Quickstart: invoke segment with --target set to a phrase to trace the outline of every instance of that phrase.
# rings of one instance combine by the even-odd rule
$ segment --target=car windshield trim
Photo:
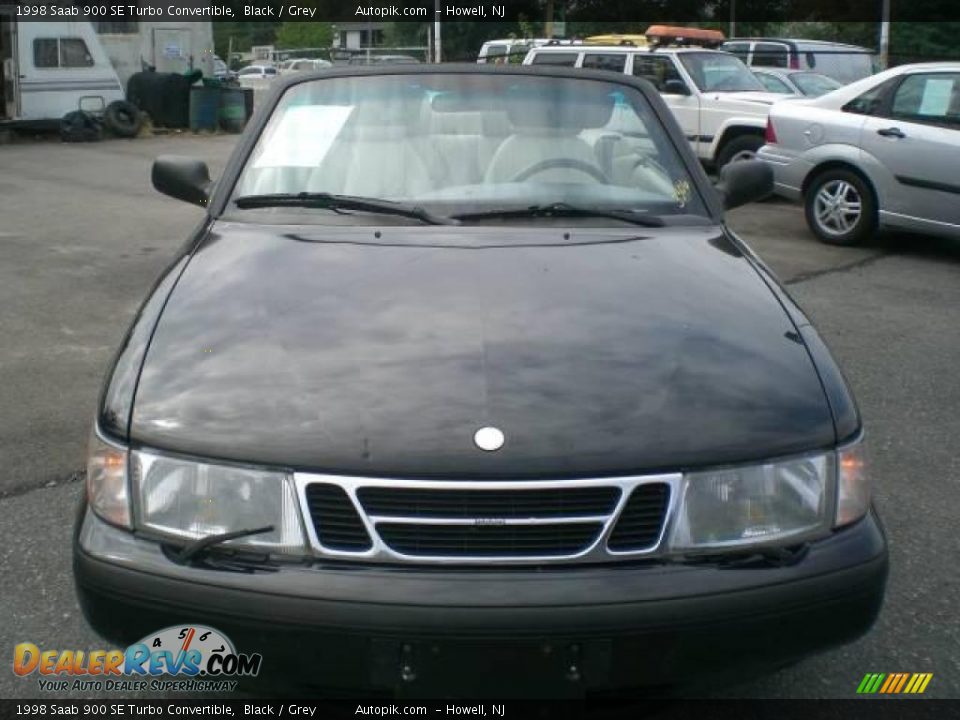
[[[582,206],[561,202],[533,205],[525,207],[515,207],[493,208],[487,210],[455,214],[452,218],[463,221],[465,220],[527,218],[571,217],[589,217],[608,218],[646,227],[664,227],[666,224],[663,217],[628,208],[606,208],[599,206]]]
[[[714,217],[707,194],[689,175],[693,169],[682,154],[682,138],[672,136],[645,95],[629,83],[527,73],[477,73],[462,81],[461,73],[413,72],[384,75],[336,74],[288,86],[244,159],[228,197],[217,197],[214,209],[299,208],[309,224],[365,224],[369,221],[338,210],[389,214],[435,225],[451,225],[468,218],[493,217],[507,209],[564,204],[590,210],[541,210],[511,214],[518,219],[555,216],[602,217],[621,223],[649,225],[651,215],[670,215],[663,225],[693,224],[693,216]],[[314,209],[329,209],[334,213],[309,213]]]
[[[348,210],[395,215],[419,220],[427,224],[438,225],[454,225],[458,223],[455,219],[431,213],[422,207],[380,199],[314,192],[302,192],[298,193],[274,193],[242,196],[235,199],[234,204],[241,209],[249,209],[273,207],[298,207],[318,209],[327,209],[335,211]]]

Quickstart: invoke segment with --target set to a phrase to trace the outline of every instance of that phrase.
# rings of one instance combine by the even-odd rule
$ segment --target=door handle
[[[886,137],[892,137],[900,139],[907,137],[900,129],[896,127],[891,127],[893,128],[878,129],[876,134]]]

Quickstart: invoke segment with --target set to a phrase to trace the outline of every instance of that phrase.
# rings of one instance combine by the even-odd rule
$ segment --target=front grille
[[[372,542],[353,504],[342,487],[328,483],[312,483],[307,487],[306,494],[308,507],[319,542],[326,548],[343,551],[366,551],[372,547]]]
[[[315,555],[378,563],[461,563],[465,564],[530,563],[588,563],[607,562],[658,553],[660,539],[670,506],[671,494],[682,478],[680,474],[615,478],[510,481],[494,480],[417,480],[373,478],[297,473],[295,478],[301,502],[312,520],[308,530]]]
[[[670,486],[664,483],[651,483],[634,489],[621,513],[607,544],[611,550],[619,552],[646,549],[656,544],[659,539],[665,518],[670,496]]]
[[[367,515],[418,518],[543,518],[567,516],[599,516],[612,514],[621,495],[618,487],[556,488],[501,490],[463,490],[453,489],[366,487],[358,489],[357,496]]]
[[[578,554],[584,551],[596,540],[603,528],[603,523],[589,523],[528,525],[424,525],[397,523],[378,523],[375,528],[383,540],[392,550],[412,556],[481,557],[546,557]]]

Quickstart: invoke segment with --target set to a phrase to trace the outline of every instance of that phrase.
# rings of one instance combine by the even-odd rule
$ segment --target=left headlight
[[[806,540],[829,532],[833,518],[833,496],[835,484],[835,453],[828,452],[819,454],[756,465],[687,473],[683,477],[678,505],[670,538],[671,549],[678,551],[717,550]]]
[[[137,501],[136,519],[138,527],[166,536],[190,541],[212,535],[272,526],[272,531],[227,542],[225,546],[242,546],[264,551],[287,553],[303,553],[305,544],[300,514],[291,477],[282,472],[198,462],[132,450],[131,462]]]

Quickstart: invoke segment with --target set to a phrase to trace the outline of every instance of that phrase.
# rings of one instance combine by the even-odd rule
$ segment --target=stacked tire
[[[104,117],[105,127],[118,137],[133,138],[139,133],[143,122],[142,115],[136,105],[128,101],[118,100],[110,104],[106,109]]]
[[[81,110],[77,110],[68,113],[60,120],[60,138],[65,142],[92,142],[102,140],[102,126],[98,118],[90,113]]]

